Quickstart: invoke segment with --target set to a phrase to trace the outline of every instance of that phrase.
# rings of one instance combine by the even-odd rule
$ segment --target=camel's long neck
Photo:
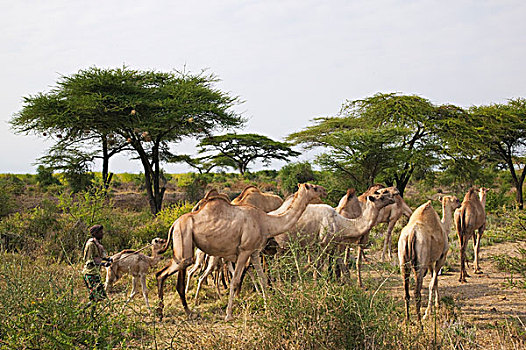
[[[479,199],[481,203],[483,210],[485,211],[486,195],[486,193],[482,192],[480,192],[479,195]]]
[[[281,233],[288,231],[293,228],[293,227],[299,219],[305,210],[310,200],[304,191],[302,191],[296,196],[288,208],[280,213],[280,208],[275,211],[268,214],[263,218],[262,226],[262,230],[265,235],[269,237],[273,237]],[[282,205],[281,209],[283,209],[284,205]]]
[[[155,266],[162,258],[162,254],[161,256],[156,249],[152,249],[152,255],[148,260],[151,267]]]
[[[369,203],[365,203],[365,208],[362,215],[357,218],[352,219],[348,219],[344,217],[340,216],[336,217],[336,222],[338,226],[339,236],[349,239],[358,238],[369,232],[376,222],[379,211],[375,206]]]

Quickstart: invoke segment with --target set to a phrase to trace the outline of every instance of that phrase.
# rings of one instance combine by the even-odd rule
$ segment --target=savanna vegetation
[[[523,211],[524,157],[526,137],[526,100],[518,98],[503,104],[465,108],[449,105],[436,105],[421,96],[396,94],[378,94],[359,100],[345,102],[339,115],[316,119],[281,142],[257,134],[236,134],[246,121],[230,109],[240,100],[216,88],[217,77],[203,73],[137,71],[125,67],[117,69],[91,68],[60,79],[52,90],[24,98],[24,107],[11,120],[15,133],[36,133],[55,142],[44,157],[38,160],[37,175],[0,174],[0,307],[1,311],[0,348],[61,348],[194,348],[335,349],[520,348],[526,344],[525,316],[501,313],[481,323],[465,316],[459,297],[441,291],[442,306],[421,329],[417,324],[404,324],[404,305],[398,267],[392,262],[381,262],[376,257],[382,245],[384,226],[374,227],[367,246],[363,288],[356,287],[352,258],[341,256],[351,268],[350,274],[338,277],[330,266],[315,264],[333,253],[320,246],[312,246],[310,260],[301,246],[294,244],[280,257],[265,257],[272,287],[266,300],[255,290],[247,277],[236,305],[234,322],[222,322],[227,295],[218,298],[212,285],[207,286],[197,306],[189,296],[190,306],[198,316],[187,320],[174,287],[176,279],[167,279],[165,319],[160,323],[139,297],[124,305],[130,278],[119,281],[110,299],[87,308],[87,292],[81,277],[83,245],[89,236],[88,228],[95,223],[104,225],[106,234],[102,243],[111,254],[124,249],[141,249],[155,237],[166,238],[169,227],[212,187],[234,199],[248,184],[284,197],[295,192],[297,183],[310,182],[324,186],[329,194],[323,201],[334,207],[351,186],[360,193],[376,182],[397,186],[407,204],[413,209],[430,199],[436,199],[442,194],[453,194],[461,199],[468,188],[480,185],[491,189],[486,200],[487,226],[482,243],[484,247],[526,240],[526,216]],[[492,263],[510,278],[496,286],[525,296],[525,247],[518,244],[515,253],[485,256],[482,265]],[[250,171],[256,161],[289,160],[299,154],[294,146],[321,150],[314,162],[292,162],[277,170]],[[137,174],[112,174],[111,157],[121,151],[142,162]],[[175,154],[172,147],[186,137],[200,138],[198,156]],[[458,272],[458,242],[452,230],[448,259],[442,273],[446,275]],[[168,162],[185,162],[196,171],[182,174],[167,174],[162,167]],[[154,272],[148,280],[151,303],[156,301]],[[407,220],[401,220],[394,229],[394,243]],[[101,159],[102,169],[94,169],[96,159]],[[475,278],[468,288],[478,288]],[[432,201],[440,214],[440,202]]]

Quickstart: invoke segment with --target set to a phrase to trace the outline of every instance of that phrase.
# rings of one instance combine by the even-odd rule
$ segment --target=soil
[[[474,331],[474,347],[489,348],[516,348],[516,344],[507,344],[500,336],[496,326],[513,322],[519,334],[514,339],[520,344],[526,344],[526,289],[519,287],[521,280],[506,271],[499,271],[496,262],[490,257],[502,255],[519,257],[518,247],[526,248],[526,242],[508,242],[481,247],[480,266],[483,272],[482,274],[474,274],[471,262],[467,271],[470,276],[465,284],[458,281],[460,270],[458,252],[452,252],[448,255],[449,271],[444,273],[439,276],[438,284],[441,301],[441,313],[444,314],[445,304],[444,299],[449,299],[448,304],[453,305],[458,319]],[[402,302],[404,293],[401,277],[396,273],[388,277],[389,281],[383,287],[392,292],[394,296]],[[428,287],[430,279],[429,273],[424,279],[422,294],[422,316],[428,301]],[[370,266],[380,262],[380,253],[375,251],[370,253]],[[377,271],[364,272],[367,279],[367,274],[372,278],[386,278],[385,270],[377,275]],[[413,291],[411,289],[411,317],[415,317]]]

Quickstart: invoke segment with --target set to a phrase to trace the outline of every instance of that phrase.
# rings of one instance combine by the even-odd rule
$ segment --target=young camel
[[[132,277],[132,289],[129,297],[126,302],[127,303],[136,295],[139,282],[141,283],[143,297],[144,297],[147,308],[150,309],[147,293],[146,278],[149,268],[155,266],[162,258],[162,256],[158,254],[164,247],[166,243],[166,240],[161,238],[154,238],[151,243],[152,247],[152,255],[151,257],[141,253],[137,253],[133,250],[124,250],[116,254],[111,257],[113,261],[111,265],[106,268],[107,275],[106,273],[105,289],[108,293],[113,284],[124,275],[128,272]]]
[[[404,215],[409,218],[412,213],[412,209],[408,206],[400,195],[396,187],[389,187],[385,188],[382,184],[375,184],[360,196],[352,198],[350,203],[348,193],[341,199],[337,209],[340,214],[348,218],[355,218],[361,216],[363,205],[368,195],[381,193],[384,191],[390,191],[393,195],[396,202],[383,208],[380,212],[377,219],[377,223],[387,223],[388,225],[387,231],[385,235],[383,251],[382,252],[382,261],[385,261],[385,255],[387,254],[390,261],[392,259],[391,244],[392,231],[395,225],[402,215]],[[367,235],[361,243],[363,244],[367,243],[368,237]]]
[[[480,241],[486,226],[486,218],[485,207],[487,188],[481,187],[478,192],[478,197],[476,191],[472,188],[467,192],[463,200],[462,205],[459,209],[455,211],[455,225],[460,244],[460,273],[459,282],[466,282],[466,277],[469,277],[466,271],[465,264],[467,264],[465,251],[470,238],[473,237],[474,243],[474,273],[482,273],[479,264]]]
[[[234,205],[245,205],[249,204],[261,209],[267,213],[276,209],[280,207],[283,202],[282,198],[274,194],[270,193],[263,193],[256,187],[252,185],[245,188],[240,195],[233,199],[231,203]]]
[[[261,266],[259,252],[268,239],[290,229],[298,220],[310,201],[314,198],[327,195],[323,187],[306,183],[300,185],[295,197],[287,211],[279,215],[271,215],[258,208],[249,205],[235,206],[220,197],[211,198],[196,212],[184,214],[175,221],[169,231],[167,243],[160,253],[164,252],[168,247],[170,239],[173,243],[173,257],[168,265],[156,273],[157,278],[159,302],[158,314],[162,320],[163,312],[164,281],[171,275],[178,272],[177,290],[186,313],[189,317],[191,313],[187,305],[185,294],[185,270],[191,264],[193,257],[193,247],[195,246],[211,256],[221,257],[228,261],[236,261],[234,273],[230,286],[230,291],[225,320],[233,320],[232,311],[234,295],[239,293],[241,274],[249,257],[255,268],[263,290],[263,296],[266,297],[266,278]]]
[[[368,196],[364,205],[363,215],[358,218],[352,219],[348,219],[337,213],[336,209],[324,204],[309,204],[304,212],[292,230],[286,233],[274,237],[280,248],[285,249],[291,240],[300,240],[304,245],[318,241],[322,246],[326,246],[330,244],[338,246],[338,245],[352,243],[359,243],[362,238],[369,233],[370,229],[375,225],[379,213],[385,206],[395,203],[392,194],[388,192],[380,194],[375,194]],[[358,284],[362,287],[361,270],[361,252],[362,246],[358,244],[357,265]],[[289,205],[287,199],[280,208],[272,213],[278,213]]]
[[[448,236],[451,228],[453,211],[460,206],[460,201],[454,196],[446,196],[441,200],[443,215],[441,220],[429,201],[416,209],[411,216],[408,223],[402,230],[398,243],[398,252],[400,268],[402,274],[405,293],[406,318],[409,322],[409,304],[410,300],[409,289],[409,283],[410,269],[413,269],[415,276],[415,287],[414,292],[418,322],[421,322],[420,306],[421,302],[421,290],[424,276],[428,270],[433,273],[429,286],[429,300],[424,319],[431,313],[433,290],[435,294],[435,302],[437,309],[439,304],[438,281],[438,274],[445,262],[449,247]]]

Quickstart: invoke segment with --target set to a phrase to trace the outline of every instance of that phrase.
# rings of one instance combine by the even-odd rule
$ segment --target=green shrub
[[[51,185],[56,185],[61,184],[59,180],[53,176],[53,169],[49,167],[46,167],[42,165],[39,165],[37,169],[37,173],[36,178],[37,182],[42,188],[46,188]]]
[[[281,181],[281,186],[284,191],[288,194],[294,193],[297,189],[297,183],[303,183],[313,181],[315,180],[315,176],[310,163],[306,162],[300,162],[298,163],[292,163],[285,166],[279,171],[279,176],[278,176]]]
[[[0,252],[0,311],[2,315],[0,319],[0,344],[3,349],[98,349],[125,348],[132,337],[148,335],[140,328],[141,324],[132,322],[125,316],[116,312],[110,301],[101,302],[95,308],[86,308],[86,299],[79,297],[77,291],[86,292],[79,274],[72,269],[54,264],[50,261],[43,259],[34,260],[20,255],[13,255]]]

